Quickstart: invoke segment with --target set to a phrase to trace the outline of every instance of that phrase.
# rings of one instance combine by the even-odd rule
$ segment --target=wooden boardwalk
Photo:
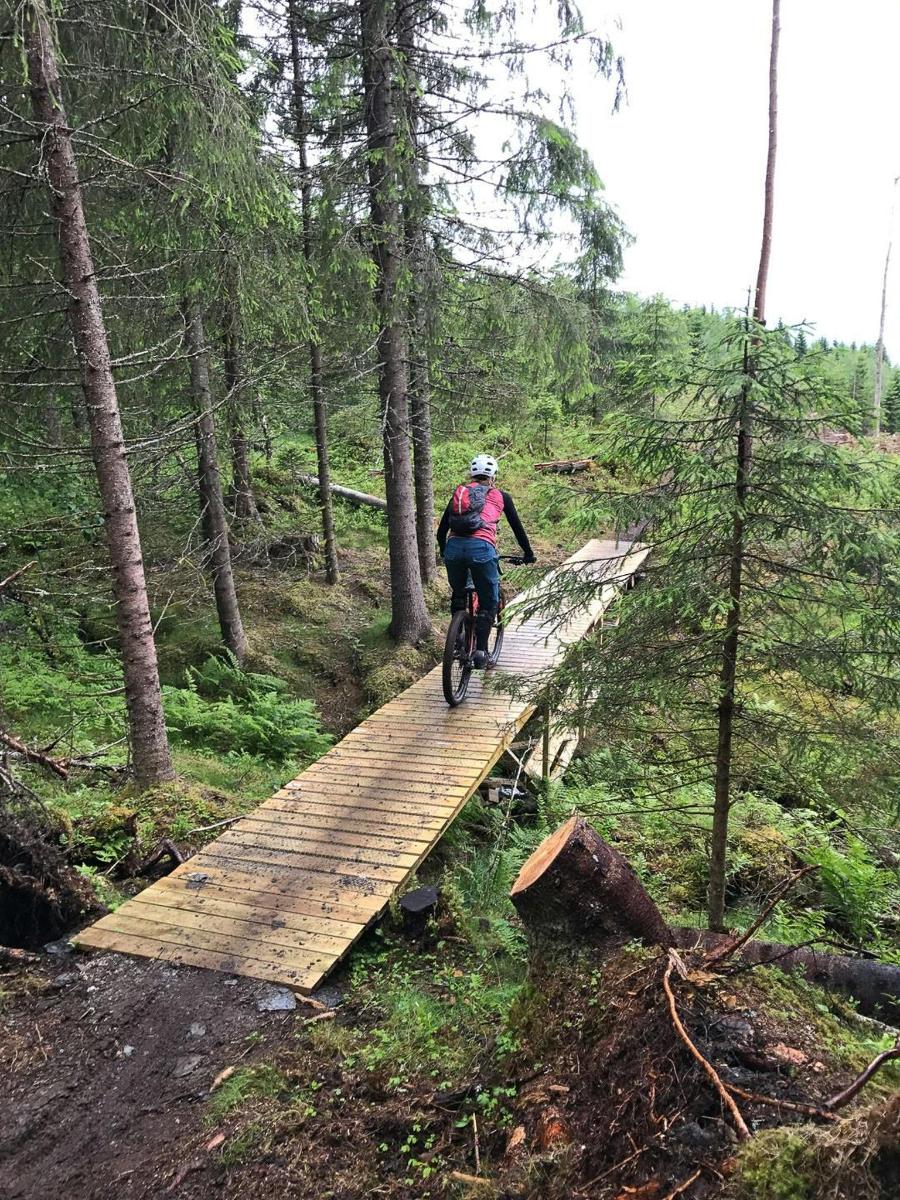
[[[452,710],[443,701],[440,666],[370,716],[314,764],[179,868],[79,934],[76,944],[194,965],[285,984],[303,992],[312,990],[339,961],[429,853],[534,711],[531,705],[485,687],[484,676],[474,675],[465,704]],[[528,676],[554,664],[567,645],[586,635],[649,552],[643,546],[592,540],[558,570],[580,570],[608,580],[590,606],[550,632],[537,618],[509,621],[499,670]],[[551,586],[552,575],[538,586]]]

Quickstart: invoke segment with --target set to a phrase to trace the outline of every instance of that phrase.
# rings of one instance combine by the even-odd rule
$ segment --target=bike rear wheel
[[[472,669],[472,660],[474,632],[466,610],[460,610],[453,615],[447,635],[444,650],[442,680],[445,700],[452,707],[458,706],[464,699],[467,692]]]

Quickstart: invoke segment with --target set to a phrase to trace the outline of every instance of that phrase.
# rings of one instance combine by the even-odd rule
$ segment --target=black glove
[[[534,553],[530,553],[523,556],[523,565],[531,565],[536,562],[536,558]]]

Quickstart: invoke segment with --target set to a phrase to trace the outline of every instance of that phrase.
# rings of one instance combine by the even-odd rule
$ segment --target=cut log
[[[338,485],[333,483],[329,483],[329,489],[331,493],[357,505],[373,507],[386,511],[387,503],[385,499]],[[302,483],[311,487],[319,488],[319,480],[317,476],[304,474],[299,474],[296,478]]]
[[[857,1001],[863,1013],[879,1015],[895,1023],[900,1019],[900,965],[825,953],[807,948],[794,948],[785,945],[751,940],[738,950],[735,957],[743,963],[776,966],[785,971],[800,970],[807,979],[824,987],[848,993]],[[697,946],[705,950],[716,950],[732,940],[730,935],[677,926],[671,931],[678,946],[685,949]]]
[[[647,943],[668,947],[674,945],[674,939],[655,904],[624,857],[606,843],[594,829],[576,813],[540,845],[523,866],[510,893],[511,900],[523,921],[533,935],[585,944],[599,944],[618,936],[636,937]]]
[[[594,469],[594,463],[592,459],[584,459],[580,460],[565,460],[549,462],[534,463],[534,469],[539,472],[567,474],[572,474]]]

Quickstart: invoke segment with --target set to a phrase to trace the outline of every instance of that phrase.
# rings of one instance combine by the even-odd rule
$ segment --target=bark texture
[[[233,574],[227,521],[218,461],[207,349],[202,318],[198,305],[192,302],[187,307],[186,343],[190,358],[191,385],[197,421],[198,471],[198,486],[204,530],[208,540],[208,555],[212,573],[215,602],[223,643],[239,662],[243,662],[248,646],[240,612]]]
[[[900,1016],[900,966],[882,962],[826,953],[806,948],[794,948],[780,944],[753,940],[740,947],[735,956],[735,960],[750,964],[773,965],[784,971],[801,971],[806,978],[823,986],[845,992],[857,999],[862,1013],[879,1015],[895,1023]],[[672,931],[677,946],[686,949],[699,945],[702,949],[716,951],[730,940],[728,935],[691,928],[674,927]]]
[[[563,940],[577,944],[600,944],[617,937],[637,937],[647,943],[668,947],[674,944],[672,935],[652,899],[625,858],[605,842],[581,816],[574,814],[568,821],[545,840],[524,864],[510,893],[512,903],[533,936],[552,941]]]
[[[380,328],[377,347],[387,510],[392,606],[391,634],[396,640],[416,643],[428,633],[430,625],[423,592],[416,537],[414,491],[410,443],[407,365],[408,349],[401,281],[403,262],[403,228],[401,202],[401,174],[398,167],[397,126],[393,88],[394,53],[388,38],[389,17],[396,18],[392,0],[362,0],[360,8],[362,32],[364,101],[373,250],[377,276],[376,299]]]
[[[325,548],[326,577],[329,583],[335,583],[340,579],[330,480],[328,421],[325,398],[322,347],[314,335],[309,342],[309,385],[313,411],[318,474],[319,499]],[[303,253],[312,279],[314,272],[314,259],[312,238],[311,185],[307,151],[307,127],[304,91],[305,82],[300,47],[299,23],[296,0],[289,0],[288,21],[292,66],[292,91],[294,130],[301,175],[301,217]]]
[[[428,254],[425,225],[428,202],[427,190],[423,184],[418,142],[420,118],[420,81],[417,62],[417,28],[423,16],[421,3],[416,0],[405,0],[398,13],[398,38],[403,57],[405,121],[409,152],[406,158],[409,177],[403,215],[407,259],[412,282],[408,303],[409,363],[409,395],[413,458],[416,533],[421,577],[426,586],[435,576],[437,571],[435,536],[430,369],[427,347],[430,311],[433,299],[429,285]]]
[[[41,148],[59,246],[62,279],[70,298],[68,316],[77,356],[90,433],[91,450],[104,510],[104,523],[112,569],[118,631],[121,647],[132,762],[136,779],[143,786],[171,779],[174,775],[163,715],[158,667],[132,486],[101,304],[85,217],[74,149],[62,98],[53,31],[44,0],[31,0],[26,9],[25,37],[32,111],[43,134]]]
[[[246,431],[247,387],[244,364],[243,330],[237,280],[231,265],[227,273],[225,307],[224,364],[225,381],[228,395],[227,406],[232,467],[235,517],[241,520],[260,521],[252,485],[249,444]]]

